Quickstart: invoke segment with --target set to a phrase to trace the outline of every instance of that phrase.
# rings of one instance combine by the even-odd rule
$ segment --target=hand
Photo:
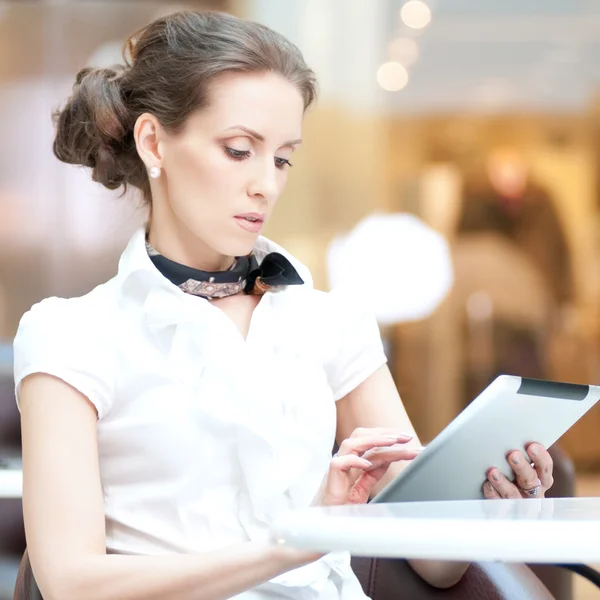
[[[488,471],[487,480],[483,487],[484,495],[486,499],[513,498],[542,498],[547,490],[553,485],[553,461],[546,449],[538,443],[532,443],[527,448],[527,457],[521,451],[513,451],[506,457],[515,475],[515,481],[511,482],[495,467]]]
[[[381,428],[357,428],[350,437],[342,442],[336,455],[332,458],[328,475],[318,503],[324,505],[359,504],[366,503],[375,485],[383,476],[393,462],[414,459],[419,453],[419,449],[409,449],[404,446],[413,436]]]

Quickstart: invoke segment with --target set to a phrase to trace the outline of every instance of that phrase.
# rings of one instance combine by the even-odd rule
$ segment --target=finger
[[[411,453],[421,453],[423,449],[422,447],[413,447],[409,445],[402,443],[396,443],[389,446],[381,446],[375,447],[366,451],[363,455],[364,456],[367,454],[376,456],[383,455],[392,455],[396,453],[408,452]]]
[[[415,457],[410,455],[400,457],[396,460],[381,460],[373,459],[371,460],[373,467],[364,471],[365,475],[373,477],[375,482],[379,481],[386,473],[392,463],[401,460],[411,460]]]
[[[542,445],[537,443],[533,443],[528,446],[527,451],[528,456],[534,464],[534,467],[541,482],[542,487],[544,491],[548,490],[554,483],[553,474],[553,461],[551,456],[547,450]]]
[[[391,463],[402,460],[413,460],[418,454],[421,449],[408,449],[401,446],[394,448],[376,448],[364,454],[362,458],[368,457],[373,466],[359,473],[349,493],[349,503],[359,503],[366,502],[375,486],[387,472]]]
[[[368,460],[376,467],[384,463],[390,464],[394,462],[412,460],[420,454],[421,450],[420,448],[407,448],[401,444],[388,447],[380,447],[369,450],[362,455],[362,457]]]
[[[353,468],[359,469],[362,471],[373,467],[373,463],[362,457],[352,454],[341,456],[338,455],[332,458],[330,462],[330,469],[336,470],[345,473],[349,471]]]
[[[345,456],[336,456],[331,459],[329,469],[323,490],[319,494],[319,501],[331,505],[347,504],[349,492],[364,471],[372,466],[370,462],[363,458],[356,455],[347,455]]]
[[[348,438],[342,442],[337,453],[338,456],[342,456],[352,454],[359,455],[376,447],[388,447],[401,442],[404,441],[397,436],[368,436],[366,437]]]
[[[540,485],[540,480],[536,469],[532,467],[528,457],[527,460],[521,451],[514,451],[509,456],[509,462],[516,476],[516,483],[519,488],[525,492],[533,489]]]
[[[347,499],[348,503],[353,504],[363,504],[367,502],[375,485],[378,481],[367,473],[363,473],[352,486],[348,492]]]
[[[410,433],[400,431],[396,429],[390,428],[378,427],[376,428],[356,428],[349,437],[352,438],[362,437],[383,436],[390,437],[388,436],[397,437],[406,437],[412,439],[415,435]]]
[[[483,490],[484,496],[487,499],[500,499],[501,497],[494,487],[490,482],[491,481],[486,481],[483,486]]]
[[[523,498],[518,488],[503,475],[497,468],[492,468],[488,474],[488,480],[502,499]]]

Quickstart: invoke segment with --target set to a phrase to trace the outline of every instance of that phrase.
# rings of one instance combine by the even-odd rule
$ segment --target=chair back
[[[373,600],[554,600],[554,598],[529,568],[521,564],[489,563],[473,563],[459,583],[449,589],[440,589],[430,586],[415,573],[406,561],[394,559],[381,559],[353,558],[352,565],[367,595]]]
[[[20,565],[17,578],[13,600],[43,600],[42,596],[36,584],[32,569],[27,550],[25,550]]]

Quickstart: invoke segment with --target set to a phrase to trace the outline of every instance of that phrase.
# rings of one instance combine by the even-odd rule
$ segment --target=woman
[[[71,97],[58,116],[54,154],[64,162],[91,167],[93,179],[111,189],[132,186],[142,191],[151,211],[146,229],[136,233],[122,256],[116,277],[81,298],[44,300],[22,318],[15,342],[15,377],[22,416],[25,522],[33,569],[44,597],[63,600],[229,598],[364,598],[345,553],[321,556],[271,544],[268,524],[285,510],[316,504],[363,503],[418,453],[419,443],[391,380],[375,320],[334,295],[314,291],[308,270],[260,233],[285,185],[294,150],[300,145],[303,114],[315,97],[315,80],[296,47],[269,29],[222,14],[183,12],[154,21],[127,43],[132,62],[126,68],[81,70]],[[534,445],[536,469],[517,452],[516,482],[524,491],[542,482],[542,491],[551,484],[551,462],[545,450]],[[467,565],[413,561],[416,570],[435,585],[450,585],[459,579]],[[521,496],[517,487],[491,470],[488,497]],[[330,456],[336,438],[341,449]]]

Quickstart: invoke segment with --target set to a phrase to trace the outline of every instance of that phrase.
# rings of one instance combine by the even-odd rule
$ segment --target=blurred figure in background
[[[466,181],[461,215],[459,220],[457,235],[465,235],[487,232],[497,232],[508,239],[524,252],[541,272],[551,292],[557,308],[573,300],[573,281],[570,252],[563,229],[551,196],[531,175],[526,159],[518,152],[509,148],[500,148],[490,152],[485,165],[485,173]]]

